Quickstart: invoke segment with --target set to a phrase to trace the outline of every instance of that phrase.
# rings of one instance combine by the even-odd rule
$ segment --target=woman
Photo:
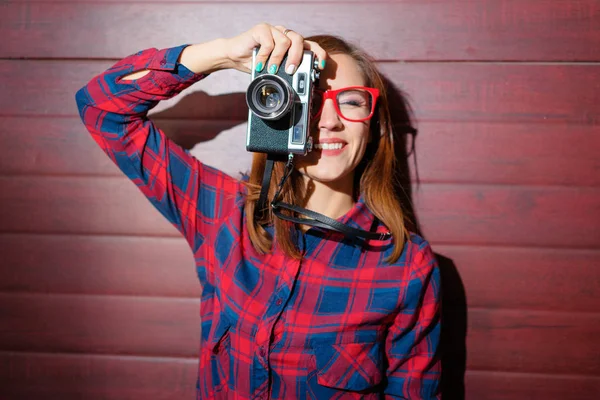
[[[393,184],[395,169],[393,138],[386,94],[380,76],[368,56],[337,38],[322,35],[309,40],[284,27],[261,24],[236,37],[163,50],[147,49],[124,59],[81,89],[76,96],[82,120],[94,139],[165,217],[182,232],[194,252],[198,273],[203,288],[201,308],[202,328],[197,398],[208,398],[437,398],[440,367],[437,351],[440,328],[440,274],[428,242],[407,230]],[[169,98],[211,73],[230,67],[248,73],[252,67],[274,73],[280,68],[293,75],[305,49],[313,51],[322,71],[311,133],[316,149],[296,160],[295,169],[282,194],[283,199],[359,229],[392,233],[391,240],[357,242],[329,230],[293,225],[268,213],[255,213],[266,156],[256,153],[248,182],[241,182],[201,163],[168,139],[145,115],[158,101]],[[278,164],[271,183],[271,196],[285,170]],[[347,87],[363,95],[347,101]],[[252,49],[261,46],[253,66]],[[280,65],[284,55],[288,54],[286,65]],[[363,118],[350,117],[361,110]]]

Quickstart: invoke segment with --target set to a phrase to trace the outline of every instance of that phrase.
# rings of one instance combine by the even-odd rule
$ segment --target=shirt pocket
[[[211,347],[213,354],[220,354],[225,352],[229,348],[230,344],[230,338],[229,327],[223,331],[216,334],[212,342]]]
[[[314,371],[308,376],[308,385],[311,397],[321,399],[339,397],[340,390],[358,392],[363,395],[358,398],[370,398],[369,394],[373,394],[375,399],[380,391],[380,386],[384,373],[384,354],[381,343],[353,343],[337,344],[314,347]],[[347,397],[353,397],[351,393],[347,393]]]
[[[231,374],[231,367],[232,367],[230,350],[231,340],[230,326],[224,324],[217,327],[210,343],[210,349],[212,353],[210,359],[210,373],[206,375],[210,382],[209,386],[214,394],[215,399],[226,398]]]

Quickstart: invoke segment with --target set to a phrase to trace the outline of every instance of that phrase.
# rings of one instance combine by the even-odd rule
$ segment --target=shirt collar
[[[358,200],[348,212],[338,219],[338,221],[351,226],[357,228],[369,231],[373,224],[375,217],[369,209],[366,204],[362,195],[361,195]]]

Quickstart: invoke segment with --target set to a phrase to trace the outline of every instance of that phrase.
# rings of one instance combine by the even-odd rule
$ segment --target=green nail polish
[[[268,70],[270,74],[274,74],[276,73],[278,68],[276,64],[272,64],[269,68],[269,70]]]
[[[256,66],[256,72],[258,72],[262,71],[263,67],[263,63],[262,62],[258,62]]]
[[[324,69],[326,65],[326,59],[325,61],[324,59],[320,61],[320,65],[322,69]]]

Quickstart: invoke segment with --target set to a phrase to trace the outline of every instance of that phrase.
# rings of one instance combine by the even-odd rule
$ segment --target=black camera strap
[[[271,154],[267,154],[267,159],[263,176],[261,191],[259,197],[257,210],[261,213],[267,208],[267,202],[268,192],[272,175],[274,165],[275,157]]]
[[[286,165],[286,171],[279,184],[276,192],[270,204],[273,211],[274,215],[281,219],[296,223],[335,231],[353,239],[359,238],[373,240],[388,240],[393,236],[388,232],[383,233],[371,232],[351,227],[336,220],[319,213],[300,207],[279,201],[278,200],[284,184],[293,171],[293,154],[290,152]],[[274,164],[276,157],[268,154],[257,209],[261,212],[266,209],[267,197],[271,179]],[[282,209],[292,211],[306,216],[309,218],[300,218],[286,215],[281,212]]]

